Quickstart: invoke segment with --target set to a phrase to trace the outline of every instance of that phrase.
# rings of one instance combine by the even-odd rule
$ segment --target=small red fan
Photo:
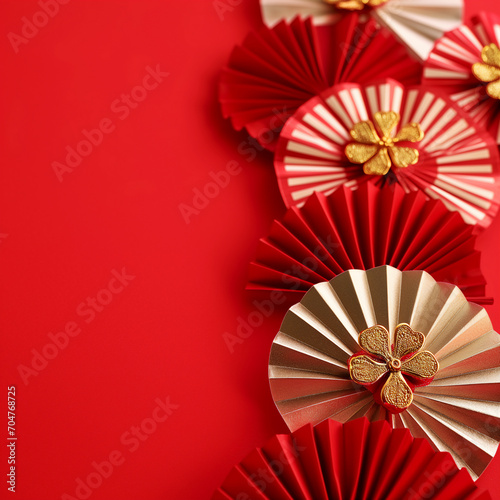
[[[297,295],[303,294],[314,284],[331,279],[338,274],[349,269],[367,269],[387,264],[402,270],[426,270],[437,280],[451,282],[460,287],[469,300],[482,304],[491,303],[491,299],[485,297],[486,281],[480,269],[480,252],[475,249],[476,238],[473,234],[473,227],[464,223],[458,212],[449,212],[441,200],[430,200],[421,192],[413,192],[407,195],[399,185],[380,187],[365,183],[356,190],[343,187],[328,196],[315,192],[301,208],[293,207],[288,210],[282,220],[274,222],[268,237],[260,240],[255,261],[250,264],[248,289],[261,290],[278,290]]]
[[[329,419],[314,427],[307,425],[290,435],[276,435],[261,448],[255,449],[238,465],[234,467],[213,496],[212,500],[417,500],[423,499],[442,500],[491,500],[491,495],[476,486],[466,469],[458,469],[450,453],[434,451],[425,439],[414,439],[407,428],[392,429],[387,422],[381,421],[370,423],[364,418],[342,424]]]
[[[498,59],[500,52],[500,16],[484,12],[471,19],[470,26],[463,25],[447,33],[437,41],[424,66],[423,84],[430,87],[435,87],[446,91],[454,101],[491,132],[498,144],[500,144],[500,63]]]
[[[406,50],[387,29],[378,27],[375,20],[360,24],[358,14],[352,14],[334,26],[315,27],[311,19],[304,20],[297,18],[290,23],[283,21],[271,29],[264,27],[259,31],[249,34],[241,45],[234,48],[227,66],[222,72],[219,90],[219,97],[224,117],[230,118],[236,131],[244,128],[266,148],[274,150],[280,129],[289,117],[304,103],[336,83],[348,81],[367,82],[375,78],[393,77],[408,85],[419,82],[422,68],[420,64],[409,56]]]

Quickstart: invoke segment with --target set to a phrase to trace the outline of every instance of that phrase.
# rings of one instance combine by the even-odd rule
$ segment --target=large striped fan
[[[493,329],[486,311],[481,307],[467,301],[460,290],[453,285],[437,282],[427,273],[420,271],[400,271],[387,265],[366,271],[358,270],[348,271],[327,282],[313,286],[298,304],[291,306],[273,343],[270,358],[269,374],[272,394],[278,408],[289,428],[293,431],[309,423],[316,424],[328,418],[345,422],[364,416],[372,420],[387,419],[395,428],[406,427],[417,437],[426,437],[435,450],[450,452],[459,466],[467,467],[474,479],[482,473],[496,453],[500,438],[500,337]],[[387,360],[387,368],[377,355],[369,363],[365,358],[364,373],[368,379],[378,370],[377,387],[361,385],[351,357],[365,350],[370,355],[392,349],[392,353]],[[427,371],[426,376],[435,377],[427,386],[415,382],[415,376],[423,377],[426,358],[432,356],[439,362],[438,373]],[[387,399],[386,386],[393,391],[389,396],[394,401],[405,394],[402,413],[393,413],[379,402]],[[383,331],[389,336],[386,347],[380,339]],[[407,397],[408,387],[413,387],[412,399]],[[365,336],[375,331],[371,339]],[[399,369],[393,364],[399,360]]]
[[[409,57],[405,47],[398,42],[390,32],[377,26],[375,20],[359,25],[357,14],[344,19],[335,26],[315,27],[310,20],[295,19],[290,23],[282,22],[271,29],[264,27],[259,31],[248,35],[241,45],[234,48],[227,66],[222,72],[219,89],[219,98],[224,117],[230,118],[235,129],[240,130],[244,128],[266,148],[274,150],[282,125],[303,103],[336,83],[346,81],[367,82],[374,78],[394,77],[406,84],[415,84],[420,81],[421,64]],[[379,57],[380,52],[384,52],[384,57]]]
[[[456,464],[448,453],[434,451],[426,440],[413,438],[408,429],[393,429],[385,422],[370,422],[366,419],[359,419],[345,424],[328,420],[314,427],[307,425],[290,435],[276,435],[263,446],[254,450],[239,464],[234,467],[212,497],[212,500],[442,500],[491,500],[490,494],[478,488],[465,469],[458,469]]]
[[[255,261],[250,264],[248,289],[259,290],[278,290],[301,296],[314,284],[331,279],[338,274],[349,269],[367,269],[386,264],[391,265],[401,270],[426,270],[437,280],[451,282],[460,287],[469,300],[479,303],[492,303],[485,296],[485,279],[480,268],[480,253],[475,248],[476,237],[472,233],[473,227],[465,224],[458,212],[450,212],[440,200],[429,200],[420,190],[406,195],[401,187],[396,185],[379,188],[372,184],[364,183],[356,191],[343,186],[327,197],[320,193],[314,193],[301,208],[291,207],[282,219],[273,223],[269,236],[260,241]]]
[[[284,19],[288,21],[298,15],[305,17],[311,16],[316,24],[334,24],[344,17],[352,15],[353,10],[362,10],[389,29],[421,59],[425,60],[432,48],[435,40],[456,27],[462,22],[464,0],[307,0],[261,0],[261,5],[263,20],[268,26],[272,26]]]
[[[424,84],[441,88],[447,92],[453,100],[466,110],[492,133],[500,145],[500,83],[496,84],[500,79],[500,62],[497,61],[496,72],[492,69],[492,78],[480,73],[487,65],[482,60],[489,61],[487,53],[491,53],[491,43],[500,49],[500,16],[488,13],[483,13],[473,19],[470,27],[464,25],[448,33],[438,41],[425,64],[424,77]],[[494,90],[489,92],[490,84]],[[499,87],[495,94],[495,86]]]
[[[363,183],[370,182],[379,185],[399,183],[407,193],[421,189],[428,197],[441,199],[449,210],[458,210],[467,223],[487,227],[498,210],[499,185],[498,180],[500,169],[498,152],[495,142],[483,128],[473,122],[471,117],[447,99],[445,95],[424,87],[407,88],[392,79],[365,86],[349,83],[339,84],[304,104],[286,124],[281,134],[275,156],[275,166],[281,192],[286,204],[301,206],[314,191],[320,191],[327,195],[344,185],[355,188]]]

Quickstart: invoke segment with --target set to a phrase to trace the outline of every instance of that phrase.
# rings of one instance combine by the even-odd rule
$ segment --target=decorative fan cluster
[[[478,488],[465,469],[458,469],[451,456],[445,452],[436,452],[425,439],[414,439],[408,429],[393,429],[385,422],[370,422],[362,418],[342,425],[334,420],[328,420],[314,427],[309,424],[297,430],[291,435],[276,435],[263,446],[254,450],[238,465],[234,467],[212,497],[212,500],[290,500],[294,499],[323,500],[413,500],[417,499],[442,500],[492,500],[490,494]]]
[[[390,467],[401,446],[394,443],[394,454],[386,450],[401,428],[409,429],[416,438],[425,438],[438,457],[445,451],[476,480],[495,455],[500,441],[500,339],[481,304],[491,304],[475,244],[477,234],[488,228],[499,211],[500,199],[500,17],[484,13],[463,26],[463,0],[260,0],[264,25],[234,49],[220,79],[219,94],[223,115],[273,153],[276,177],[287,211],[282,219],[274,221],[269,236],[260,240],[255,261],[251,263],[247,288],[254,290],[277,290],[303,300],[290,308],[271,349],[269,372],[272,396],[290,430],[332,419],[344,423],[365,415],[370,421],[385,420],[395,429],[390,437],[363,441],[378,424],[350,423],[340,426],[329,420],[315,428],[297,431],[297,436],[307,435],[313,440],[283,465],[283,477],[271,467],[287,438],[280,437],[236,466],[214,498],[292,499],[297,498],[406,498],[423,464],[410,472],[415,455],[403,445],[400,459],[407,462],[396,471]],[[458,487],[425,498],[453,499],[484,498],[479,493]],[[332,449],[347,450],[345,431],[360,447],[353,462]],[[270,469],[271,485],[255,479],[257,468]]]

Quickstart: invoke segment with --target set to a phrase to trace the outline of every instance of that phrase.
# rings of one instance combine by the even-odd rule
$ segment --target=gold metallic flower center
[[[366,7],[376,7],[383,4],[389,0],[323,0],[323,2],[332,5],[336,8],[341,10],[356,11],[362,10]]]
[[[495,44],[493,43],[484,47],[481,54],[482,62],[475,63],[472,67],[472,71],[475,77],[480,81],[488,84],[486,87],[487,94],[492,98],[496,99],[500,99],[500,48]]]
[[[358,343],[365,353],[356,354],[349,359],[349,373],[352,380],[358,384],[371,386],[386,376],[387,378],[381,390],[380,397],[381,401],[391,411],[401,411],[409,407],[413,400],[413,392],[405,377],[410,377],[413,386],[425,385],[431,381],[439,369],[439,363],[431,352],[421,350],[426,337],[421,333],[413,330],[409,325],[402,323],[395,328],[394,345],[391,346],[389,333],[385,327],[377,325],[367,329],[360,333]]]
[[[401,369],[402,364],[401,361],[399,359],[392,359],[387,363],[390,371],[394,372],[402,370]]]
[[[368,175],[386,175],[392,167],[405,168],[418,162],[419,158],[419,151],[411,147],[399,146],[399,142],[419,142],[424,138],[424,134],[419,124],[415,123],[410,123],[404,126],[395,135],[394,133],[401,119],[399,113],[392,111],[387,112],[377,112],[374,116],[374,121],[363,121],[354,125],[350,133],[355,142],[348,144],[345,149],[345,153],[350,162],[357,164],[363,164],[363,170]]]

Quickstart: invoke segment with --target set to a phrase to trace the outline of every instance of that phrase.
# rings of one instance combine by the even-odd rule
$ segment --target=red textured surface
[[[93,500],[207,499],[236,462],[275,433],[286,432],[267,387],[268,350],[285,311],[280,307],[259,326],[241,332],[246,338],[229,350],[224,333],[236,334],[240,318],[258,321],[253,298],[244,291],[248,262],[253,258],[259,237],[267,234],[271,221],[283,212],[269,153],[261,153],[221,118],[216,98],[216,80],[234,45],[260,23],[257,0],[219,1],[219,5],[233,6],[219,17],[212,1],[70,1],[15,52],[7,34],[20,34],[24,16],[31,20],[41,7],[36,1],[4,0],[0,5],[2,76],[0,80],[0,214],[0,329],[2,333],[0,416],[2,475],[7,473],[6,433],[7,386],[17,386],[17,493],[17,500],[50,500],[75,497],[78,478],[86,479],[94,470],[92,462],[115,461],[114,471],[87,497]],[[488,308],[495,325],[500,323],[500,292],[498,250],[499,219],[480,240],[489,287],[487,293],[497,298],[497,305]],[[59,182],[51,164],[65,161],[67,145],[74,148],[84,139],[82,132],[100,126],[108,131],[87,157]],[[232,173],[218,177],[229,184],[186,223],[179,206],[193,204],[194,189],[205,189],[212,173],[229,169]],[[156,65],[169,74],[154,90],[133,92],[143,102],[120,103],[122,94],[129,94]],[[33,354],[44,350],[52,359],[24,384],[18,366],[31,366]],[[73,326],[82,330],[55,353],[47,348],[49,336]],[[493,486],[500,471],[498,456],[480,480],[483,486]],[[495,0],[469,2],[468,14],[487,7],[500,12]],[[154,401],[169,398],[177,407],[165,421],[154,424],[168,415]],[[111,272],[123,270],[135,277],[123,290]],[[110,303],[92,315],[86,302],[97,296]],[[135,425],[152,432],[142,442],[132,436]],[[0,498],[9,498],[3,481]],[[145,84],[151,88],[155,81],[146,78]],[[95,473],[90,481],[101,482]]]

